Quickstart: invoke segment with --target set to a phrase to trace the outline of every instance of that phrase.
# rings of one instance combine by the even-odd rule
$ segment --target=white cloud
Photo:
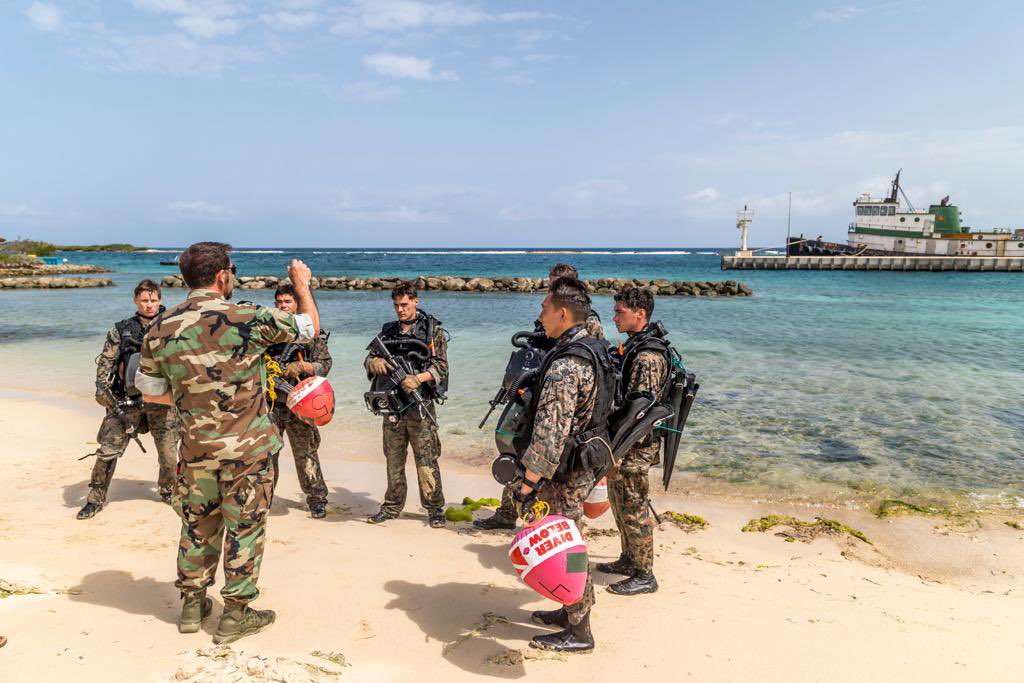
[[[132,0],[134,6],[140,10],[163,14],[181,15],[174,22],[177,27],[196,37],[207,39],[236,34],[242,29],[242,23],[236,17],[244,12],[244,6],[225,0],[207,0],[203,2],[193,2],[189,0]]]
[[[552,15],[539,12],[517,12],[489,13],[475,6],[452,2],[426,2],[418,0],[356,0],[340,10],[331,31],[345,35],[363,35],[377,33],[396,33],[419,30],[459,28],[472,26],[487,22],[509,23],[535,21]]]
[[[237,215],[233,209],[199,200],[178,200],[168,204],[166,208],[170,218],[179,220],[209,222],[232,220]]]
[[[506,69],[512,67],[515,63],[513,59],[503,55],[496,55],[489,58],[488,64],[491,69],[500,70]]]
[[[0,204],[0,217],[8,219],[22,219],[37,218],[46,214],[26,204],[20,204]]]
[[[523,86],[531,85],[535,83],[534,79],[523,73],[516,73],[505,76],[503,80],[510,85]]]
[[[688,194],[683,198],[687,201],[696,202],[713,202],[719,199],[721,193],[715,187],[707,187],[692,193]]]
[[[203,76],[218,77],[225,71],[239,64],[258,62],[262,54],[251,48],[196,40],[182,33],[169,33],[153,35],[139,35],[123,34],[100,26],[94,28],[81,45],[74,50],[87,67],[118,72],[152,72],[180,76]]]
[[[438,214],[423,211],[419,209],[405,205],[399,205],[394,207],[375,209],[367,209],[343,208],[330,212],[334,218],[342,222],[375,223],[410,224],[421,224],[442,223],[446,221],[445,217]]]
[[[63,12],[56,6],[51,4],[38,2],[33,2],[25,11],[24,13],[34,27],[40,30],[50,32],[59,31],[63,25]]]
[[[397,78],[406,78],[424,81],[458,81],[458,76],[454,71],[448,70],[434,72],[432,59],[391,53],[378,53],[365,56],[362,61],[370,69],[382,75]]]
[[[805,25],[826,24],[834,24],[853,19],[865,13],[865,8],[855,5],[845,5],[829,10],[821,10],[816,12]]]
[[[301,31],[312,27],[321,21],[321,17],[318,13],[309,11],[300,12],[284,11],[276,11],[260,15],[261,21],[270,28],[281,31]]]

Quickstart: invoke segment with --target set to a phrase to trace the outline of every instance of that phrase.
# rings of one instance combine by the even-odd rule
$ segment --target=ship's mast
[[[897,202],[898,193],[900,192],[900,186],[899,182],[902,169],[899,169],[892,183],[891,190],[890,194],[887,200],[888,202],[893,203]]]

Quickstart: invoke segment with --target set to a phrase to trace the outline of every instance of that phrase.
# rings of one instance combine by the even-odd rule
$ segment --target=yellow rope
[[[270,408],[273,409],[277,398],[276,387],[277,382],[282,373],[282,369],[279,363],[273,359],[268,355],[264,355],[264,361],[267,372],[267,386],[266,391],[270,400]]]

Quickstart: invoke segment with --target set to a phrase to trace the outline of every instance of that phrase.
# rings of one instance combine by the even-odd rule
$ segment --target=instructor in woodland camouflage
[[[180,469],[171,503],[182,519],[176,582],[184,601],[178,629],[184,633],[197,632],[213,605],[205,590],[212,585],[223,546],[225,581],[222,591],[224,609],[213,642],[228,643],[261,630],[274,622],[274,611],[252,609],[248,604],[258,596],[257,582],[263,555],[266,521],[273,497],[274,476],[272,458],[283,445],[270,417],[264,392],[265,370],[263,355],[271,344],[286,342],[309,343],[319,332],[319,316],[310,288],[311,270],[301,261],[293,260],[288,272],[298,303],[297,315],[270,308],[228,303],[234,288],[235,268],[230,259],[228,244],[202,242],[191,245],[178,259],[183,278],[190,291],[186,301],[156,318],[145,337],[137,383],[148,401],[177,405],[183,428]]]
[[[613,562],[597,564],[597,569],[603,573],[621,574],[629,577],[606,587],[608,591],[622,596],[657,592],[658,584],[653,572],[654,550],[653,541],[654,521],[650,514],[649,489],[649,470],[658,461],[660,441],[655,430],[652,436],[632,447],[621,460],[617,469],[608,475],[608,491],[614,517],[619,530],[621,545],[621,556]],[[627,333],[630,337],[619,349],[624,395],[644,391],[660,399],[666,384],[669,368],[666,356],[656,348],[644,348],[644,338],[654,310],[654,296],[650,290],[637,287],[626,287],[615,295],[615,312],[614,321],[619,332]]]
[[[170,406],[145,403],[136,395],[128,396],[130,385],[135,384],[125,374],[131,356],[139,352],[145,329],[162,310],[160,287],[152,280],[144,279],[135,287],[133,300],[137,310],[136,314],[117,323],[108,331],[102,351],[96,360],[96,401],[107,410],[96,438],[99,444],[90,480],[90,490],[86,502],[77,515],[79,520],[93,517],[105,506],[108,491],[119,457],[123,455],[132,438],[138,439],[137,434],[150,432],[156,447],[159,466],[157,485],[161,500],[169,504],[174,480],[180,431],[176,411]]]

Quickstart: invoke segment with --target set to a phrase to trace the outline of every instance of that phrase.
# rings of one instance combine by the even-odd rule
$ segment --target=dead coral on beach
[[[256,683],[318,683],[337,680],[342,674],[342,669],[348,665],[340,653],[324,653],[318,650],[312,652],[311,656],[324,660],[331,665],[326,666],[316,662],[302,661],[285,657],[272,657],[248,654],[244,651],[235,651],[229,646],[223,645],[204,649],[196,649],[178,668],[173,675],[172,680],[188,683],[196,683],[208,681],[242,681]]]

